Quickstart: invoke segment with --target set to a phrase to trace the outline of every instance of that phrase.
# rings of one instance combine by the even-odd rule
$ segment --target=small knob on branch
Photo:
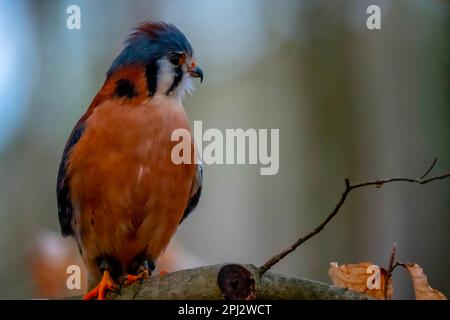
[[[256,294],[255,281],[252,273],[247,269],[243,266],[238,264],[229,264],[222,267],[219,271],[217,279],[218,285],[223,295],[226,300],[252,300],[256,299]]]

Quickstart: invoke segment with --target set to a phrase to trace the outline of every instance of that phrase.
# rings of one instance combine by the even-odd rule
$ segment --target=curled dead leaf
[[[432,288],[429,284],[427,277],[422,268],[417,264],[408,263],[410,264],[400,264],[410,273],[413,283],[415,294],[416,300],[447,300],[444,294],[437,290]]]
[[[386,282],[387,286],[386,295],[387,299],[391,299],[393,292],[391,277],[387,282],[387,271],[384,269],[369,262],[363,262],[356,264],[345,264],[340,266],[335,262],[330,263],[329,275],[334,285],[346,288],[356,292],[363,293],[377,299],[384,300],[385,298],[385,294]]]

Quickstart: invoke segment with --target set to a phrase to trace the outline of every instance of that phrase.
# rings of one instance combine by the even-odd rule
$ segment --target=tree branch
[[[385,184],[396,182],[403,182],[416,183],[422,185],[438,180],[444,179],[450,177],[450,173],[426,179],[425,178],[432,170],[436,164],[437,160],[436,158],[431,165],[421,177],[417,179],[411,178],[392,178],[365,182],[352,185],[349,179],[345,179],[345,189],[335,207],[322,223],[312,231],[306,235],[300,238],[294,243],[280,253],[272,257],[261,266],[258,273],[261,276],[276,264],[302,244],[323,230],[326,225],[334,218],[341,208],[350,192],[355,189],[370,186],[374,186],[379,188]]]
[[[350,290],[323,283],[305,279],[292,277],[270,272],[259,278],[257,267],[252,265],[226,264],[220,264],[173,272],[162,276],[152,276],[146,279],[141,283],[137,282],[130,285],[122,287],[119,293],[110,293],[107,299],[121,300],[178,299],[189,300],[218,299],[245,300],[261,299],[265,300],[278,299],[337,299],[352,300],[371,299],[368,296],[350,291]]]

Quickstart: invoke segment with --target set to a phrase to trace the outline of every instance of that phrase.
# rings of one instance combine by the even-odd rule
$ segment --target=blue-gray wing
[[[183,216],[180,222],[181,223],[196,207],[199,201],[201,194],[202,190],[203,178],[203,165],[204,164],[200,163],[197,166],[197,171],[191,189],[190,198],[188,204],[186,208]]]

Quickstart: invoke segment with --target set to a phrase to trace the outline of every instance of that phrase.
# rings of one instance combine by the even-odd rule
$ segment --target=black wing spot
[[[132,81],[128,79],[119,79],[116,83],[116,87],[115,92],[118,97],[123,97],[132,98],[136,96],[137,95],[136,88]]]

